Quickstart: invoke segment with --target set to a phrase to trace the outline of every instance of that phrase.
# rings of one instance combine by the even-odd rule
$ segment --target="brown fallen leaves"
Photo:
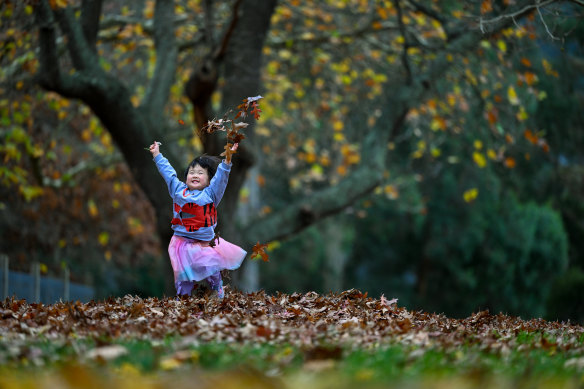
[[[7,299],[0,304],[0,336],[3,340],[32,338],[42,336],[48,339],[85,338],[136,338],[161,339],[169,335],[181,335],[202,342],[234,342],[242,344],[265,342],[303,347],[325,344],[354,348],[396,343],[426,347],[438,346],[447,351],[462,345],[476,345],[489,351],[504,352],[519,346],[518,334],[535,334],[538,341],[532,347],[561,351],[581,349],[584,327],[568,323],[550,322],[540,319],[525,320],[501,314],[493,315],[484,310],[463,319],[453,319],[440,314],[410,311],[397,305],[397,300],[373,299],[355,289],[336,294],[320,295],[314,292],[270,295],[261,292],[246,294],[227,289],[226,296],[222,301],[205,297],[171,298],[141,298],[128,295],[124,297],[86,303],[28,304],[23,300]]]

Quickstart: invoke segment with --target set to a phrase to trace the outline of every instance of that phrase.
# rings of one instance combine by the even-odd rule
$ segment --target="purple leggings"
[[[176,287],[177,291],[177,295],[190,295],[193,289],[197,282],[195,281],[184,281],[176,283]],[[210,289],[217,290],[221,284],[222,279],[220,271],[210,276],[205,279],[209,285]]]

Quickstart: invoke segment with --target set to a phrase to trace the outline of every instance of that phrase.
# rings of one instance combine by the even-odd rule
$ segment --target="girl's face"
[[[193,167],[189,168],[186,180],[186,184],[189,190],[202,190],[209,185],[209,175],[207,169],[203,168],[198,164]]]

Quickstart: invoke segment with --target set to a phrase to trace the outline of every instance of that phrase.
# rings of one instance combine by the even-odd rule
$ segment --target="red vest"
[[[203,227],[212,227],[217,221],[217,212],[214,204],[212,203],[201,206],[194,203],[188,203],[181,207],[178,204],[174,203],[174,210],[180,217],[171,219],[171,224],[174,225],[178,224],[183,225],[188,232],[193,232]]]

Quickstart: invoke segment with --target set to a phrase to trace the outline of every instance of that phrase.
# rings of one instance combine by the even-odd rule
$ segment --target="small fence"
[[[94,299],[94,288],[84,285],[70,282],[70,273],[67,267],[63,271],[63,275],[61,279],[45,276],[41,276],[41,265],[37,262],[32,264],[30,274],[22,272],[14,271],[9,271],[9,258],[5,255],[0,255],[0,276],[2,296],[2,300],[12,296],[19,299],[25,299],[28,303],[37,302],[45,304],[50,304],[62,301],[76,301],[87,302]]]

